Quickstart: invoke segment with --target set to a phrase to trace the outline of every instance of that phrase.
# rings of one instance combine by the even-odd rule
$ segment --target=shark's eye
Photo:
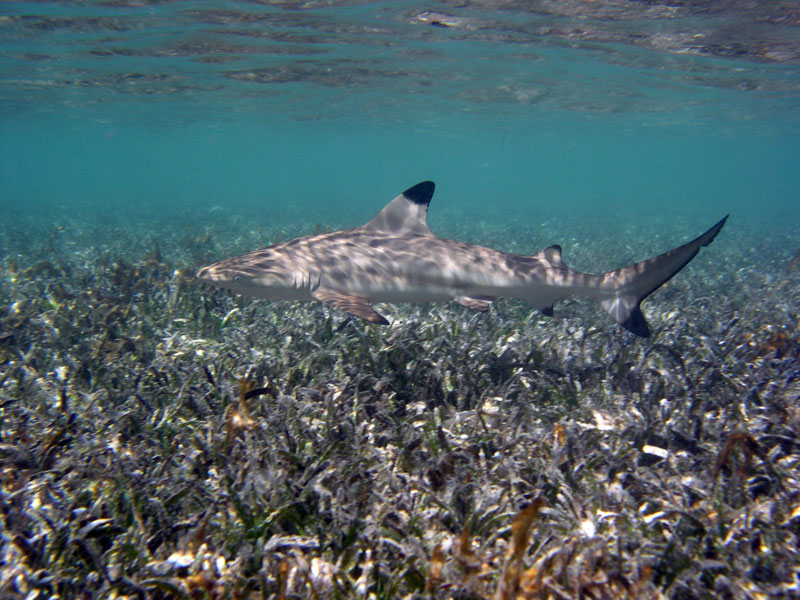
[[[241,276],[239,275],[235,275],[233,278],[234,281],[239,281],[241,278]]]

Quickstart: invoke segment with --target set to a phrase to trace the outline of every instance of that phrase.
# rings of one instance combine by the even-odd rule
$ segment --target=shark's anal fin
[[[370,322],[383,325],[389,324],[388,320],[374,310],[370,304],[363,298],[324,288],[319,288],[311,294],[316,299],[332,306],[337,309]]]
[[[492,301],[492,298],[477,298],[466,296],[458,296],[454,298],[455,302],[472,310],[483,312],[488,311]]]

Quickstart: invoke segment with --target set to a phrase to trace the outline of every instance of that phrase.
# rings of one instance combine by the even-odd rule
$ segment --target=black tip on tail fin
[[[647,322],[639,306],[637,305],[626,320],[619,325],[638,336],[646,338],[651,336],[651,332]]]
[[[701,242],[701,246],[707,246],[711,243],[722,228],[725,224],[730,215],[725,215],[724,217],[708,230],[708,231],[698,238]]]

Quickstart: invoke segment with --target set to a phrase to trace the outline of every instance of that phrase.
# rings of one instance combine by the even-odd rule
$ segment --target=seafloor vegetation
[[[499,301],[489,314],[476,314],[454,304],[380,307],[394,323],[386,328],[351,321],[321,305],[244,300],[197,284],[191,274],[202,264],[303,232],[294,227],[258,232],[219,213],[209,230],[153,223],[128,225],[70,220],[55,228],[16,216],[0,224],[0,435],[0,595],[4,598],[553,598],[784,598],[800,596],[800,376],[798,314],[800,303],[796,231],[759,237],[735,219],[692,265],[646,302],[645,311],[656,332],[650,340],[636,339],[613,324],[593,303],[571,300],[556,307],[556,317],[548,320],[515,301]],[[454,225],[446,234],[514,251],[532,251],[555,241],[563,243],[567,262],[587,270],[614,267],[675,245],[703,228],[660,224],[651,231],[622,230],[603,237],[589,229],[575,233]]]

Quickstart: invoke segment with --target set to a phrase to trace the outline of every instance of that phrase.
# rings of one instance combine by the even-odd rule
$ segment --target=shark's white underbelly
[[[455,280],[451,277],[443,277],[441,281],[415,282],[399,277],[391,280],[353,282],[349,285],[339,286],[332,283],[331,287],[339,291],[361,297],[373,302],[401,303],[406,302],[435,302],[446,301],[462,296],[478,298],[513,297],[523,297],[527,295],[518,282],[511,281],[481,282],[467,279]]]
[[[535,280],[523,281],[512,278],[499,279],[492,281],[478,281],[471,279],[456,281],[417,283],[398,281],[383,283],[374,282],[351,287],[335,288],[339,291],[364,298],[371,302],[401,303],[406,302],[436,302],[447,301],[462,297],[491,300],[501,297],[524,300],[537,309],[543,309],[552,306],[555,302],[576,293],[593,296],[599,291],[588,288],[578,288],[568,285],[561,286],[548,282]]]
[[[460,294],[445,288],[427,288],[405,289],[393,289],[389,288],[381,289],[365,290],[361,293],[356,292],[353,294],[363,297],[372,302],[387,302],[392,303],[415,302],[432,302],[447,301]]]

